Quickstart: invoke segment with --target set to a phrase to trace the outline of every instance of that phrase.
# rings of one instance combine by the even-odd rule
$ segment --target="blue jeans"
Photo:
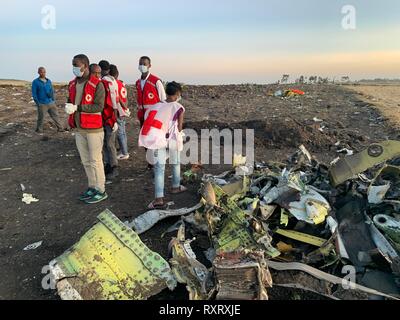
[[[112,129],[110,126],[106,125],[104,128],[104,132],[105,132],[104,136],[103,155],[103,160],[104,164],[108,164],[112,167],[114,167],[118,166],[117,152],[116,147],[116,139],[117,133],[112,131]]]
[[[126,155],[128,155],[127,134],[126,136],[126,120],[124,119],[117,119],[118,127],[117,137],[120,148],[120,150],[121,154]]]
[[[154,150],[154,174],[155,194],[155,198],[164,198],[164,190],[165,168],[167,152],[167,149],[162,149]],[[172,187],[177,189],[180,185],[180,153],[176,150],[169,150],[169,162],[172,167]]]

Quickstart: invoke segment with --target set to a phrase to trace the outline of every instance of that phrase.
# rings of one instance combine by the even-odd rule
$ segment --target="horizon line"
[[[300,83],[295,81],[291,81],[283,83],[280,83],[280,79],[274,82],[243,82],[218,84],[212,83],[208,84],[188,83],[182,81],[180,82],[182,85],[197,86],[220,86],[243,85],[278,85],[276,84],[285,85],[289,85],[294,84],[301,85],[318,84],[322,84],[317,82],[312,83],[308,81],[303,83]],[[328,84],[333,84],[337,83],[344,84],[353,84],[358,82],[373,81],[387,81],[391,82],[398,81],[400,82],[400,78],[381,78],[377,77],[373,78],[364,78],[351,80],[351,76],[349,81],[341,81],[340,78],[320,77],[323,79],[328,79]],[[34,79],[30,80],[18,79],[12,79],[0,78],[0,86],[1,85],[6,85],[6,83],[1,83],[2,82],[20,82],[31,83]],[[68,85],[70,79],[66,81],[52,81],[53,84],[58,85]],[[124,82],[128,85],[133,86],[136,84],[134,83]],[[168,81],[163,81],[163,83],[168,83]],[[52,79],[49,77],[50,81]]]

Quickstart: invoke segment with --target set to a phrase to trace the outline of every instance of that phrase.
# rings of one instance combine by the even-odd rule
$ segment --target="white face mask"
[[[180,102],[182,98],[183,97],[179,96],[176,101],[176,102]]]
[[[84,72],[82,72],[80,67],[73,67],[73,72],[75,76],[80,78],[81,77],[83,76]]]
[[[138,68],[141,73],[147,73],[149,70],[150,69],[146,66],[144,65],[139,65],[139,66]]]

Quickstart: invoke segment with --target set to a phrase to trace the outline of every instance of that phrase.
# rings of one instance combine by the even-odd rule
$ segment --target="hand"
[[[116,132],[118,129],[119,128],[117,123],[115,123],[112,129],[112,132]]]
[[[186,136],[185,132],[182,130],[180,131],[178,131],[180,136],[182,137],[182,138]]]
[[[182,131],[178,131],[176,135],[176,138],[179,143],[184,143],[185,137],[186,136],[183,130]]]
[[[77,111],[77,108],[79,108],[75,105],[70,103],[66,103],[65,105],[65,109],[66,113],[70,115]]]

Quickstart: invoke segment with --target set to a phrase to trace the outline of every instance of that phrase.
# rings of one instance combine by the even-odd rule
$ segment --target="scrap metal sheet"
[[[161,256],[153,252],[143,243],[135,232],[124,224],[107,209],[98,216],[98,222],[70,249],[50,263],[52,274],[57,282],[58,293],[62,299],[107,300],[138,300],[145,299],[158,293],[167,287],[172,290],[176,287],[176,282],[169,265]]]

